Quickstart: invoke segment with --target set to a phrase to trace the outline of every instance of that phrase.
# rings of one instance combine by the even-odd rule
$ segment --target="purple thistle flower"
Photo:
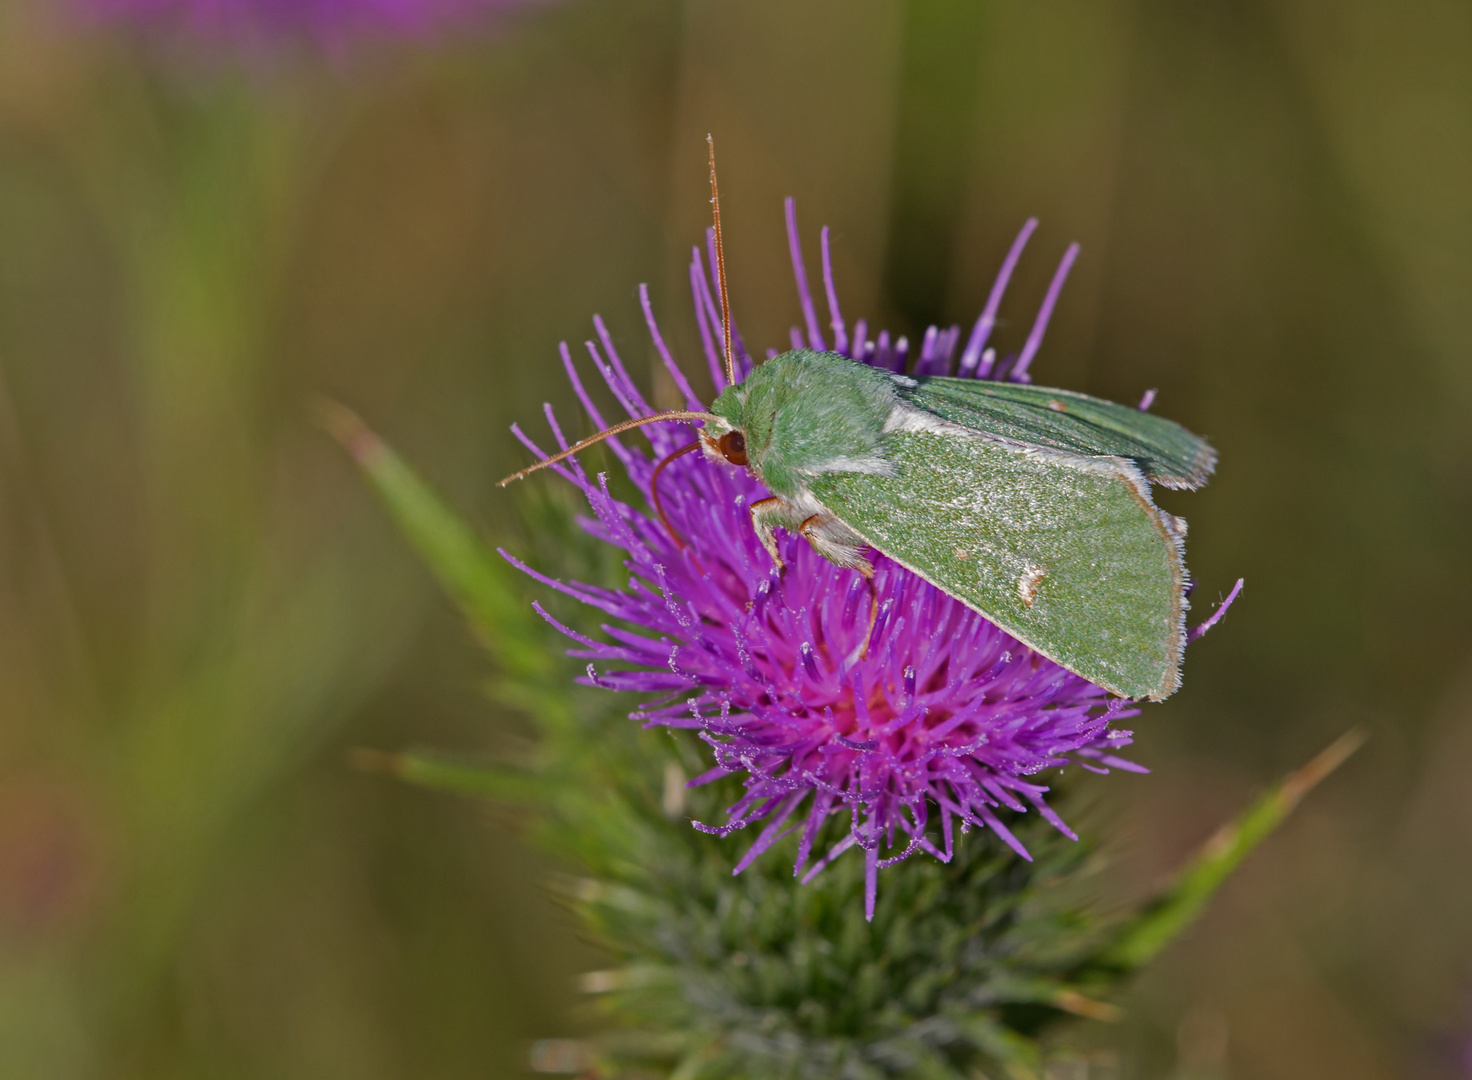
[[[695,729],[712,750],[716,764],[690,786],[740,773],[745,789],[720,825],[694,824],[721,837],[752,825],[760,830],[733,870],[738,874],[781,838],[799,832],[795,872],[807,882],[844,851],[857,846],[866,858],[866,915],[873,916],[878,871],[920,850],[948,862],[955,829],[989,828],[1024,858],[1030,857],[997,812],[1034,810],[1071,839],[1076,836],[1044,800],[1049,789],[1034,779],[1041,771],[1074,763],[1095,771],[1144,769],[1115,755],[1133,736],[1113,725],[1139,710],[1022,644],[965,605],[881,555],[871,586],[858,571],[837,568],[795,535],[781,539],[786,572],[779,574],[752,529],[747,507],[768,493],[745,473],[692,454],[670,461],[659,477],[659,500],[676,538],[659,520],[611,496],[605,474],[592,479],[573,458],[553,468],[582,491],[594,513],[582,524],[593,535],[626,551],[630,579],[621,590],[555,581],[502,552],[527,575],[607,615],[606,642],[594,640],[537,611],[579,646],[569,654],[589,661],[583,683],[652,696],[631,717],[653,726]],[[912,348],[882,331],[873,340],[863,319],[849,329],[839,309],[826,228],[821,233],[822,280],[829,316],[828,337],[820,325],[801,252],[793,202],[786,201],[787,225],[803,325],[791,329],[792,348],[832,349],[862,363],[904,369]],[[1035,218],[1023,227],[959,356],[958,376],[1024,381],[1078,247],[1068,248],[1021,352],[999,359],[988,341],[1005,287],[1035,226]],[[690,269],[697,324],[716,391],[723,389],[719,308],[706,263],[714,266],[714,237],[707,233],[707,253],[694,248]],[[653,458],[613,437],[607,441],[637,488],[651,501],[655,464],[693,441],[691,432],[674,422],[643,427]],[[597,339],[584,343],[594,367],[629,418],[652,414],[621,361],[602,318],[594,318]],[[915,374],[950,374],[961,327],[927,330],[913,363]],[[655,322],[646,286],[640,298],[653,344],[690,410],[703,409]],[[592,424],[606,428],[564,342],[562,363]],[[837,814],[847,819],[847,831],[822,854],[814,851],[826,821]],[[751,370],[752,357],[736,333],[736,354],[741,374]],[[559,448],[569,445],[549,405],[545,414]],[[513,432],[540,459],[545,452],[514,425]]]

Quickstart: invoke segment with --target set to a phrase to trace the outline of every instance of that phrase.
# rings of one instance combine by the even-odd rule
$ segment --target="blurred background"
[[[645,281],[678,357],[696,355],[685,263],[707,220],[704,133],[718,138],[734,303],[748,342],[781,346],[797,316],[780,201],[795,195],[812,262],[827,223],[844,311],[906,334],[975,317],[1007,246],[1027,215],[1043,221],[1003,308],[1002,349],[1018,347],[1065,244],[1084,246],[1034,370],[1037,379],[1129,402],[1158,386],[1158,411],[1212,437],[1224,462],[1210,488],[1163,501],[1189,518],[1198,617],[1244,575],[1246,595],[1189,657],[1184,690],[1137,719],[1137,758],[1154,771],[1088,780],[1118,899],[1142,894],[1252,795],[1357,723],[1373,739],[1232,882],[1200,925],[1134,986],[1123,1024],[1078,1029],[1118,1077],[1357,1079],[1467,1076],[1472,1013],[1472,9],[1457,0],[1071,0],[1029,5],[937,0],[583,0],[440,4],[408,26],[390,3],[353,24],[354,4],[190,3],[0,1],[0,1078],[517,1076],[533,1039],[577,1033],[575,974],[599,962],[538,886],[547,867],[518,843],[515,820],[349,768],[350,748],[424,744],[482,752],[527,730],[482,702],[483,658],[311,410],[324,393],[357,409],[491,535],[511,509],[493,482],[524,460],[505,428],[569,400],[555,346],[583,341],[600,311],[631,366],[653,371],[635,287]]]

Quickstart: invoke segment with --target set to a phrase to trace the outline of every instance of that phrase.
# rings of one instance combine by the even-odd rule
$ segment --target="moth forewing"
[[[979,434],[938,431],[894,431],[889,438],[892,475],[833,473],[813,478],[809,489],[827,510],[880,551],[975,610],[1047,658],[1119,695],[1160,700],[1176,690],[1185,638],[1185,574],[1180,530],[1152,504],[1147,482],[1131,462],[1112,457],[1087,457],[1045,448],[1021,447]]]

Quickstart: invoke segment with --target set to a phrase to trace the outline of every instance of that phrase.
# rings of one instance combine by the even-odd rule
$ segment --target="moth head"
[[[712,419],[707,422],[701,437],[702,448],[707,458],[740,467],[749,466],[744,423],[744,388],[738,384],[727,387],[717,398],[711,407]]]

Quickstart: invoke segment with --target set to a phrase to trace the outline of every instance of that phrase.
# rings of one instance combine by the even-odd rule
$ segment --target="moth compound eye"
[[[717,448],[730,464],[745,467],[748,463],[744,434],[739,431],[732,431],[722,436],[717,442]]]

